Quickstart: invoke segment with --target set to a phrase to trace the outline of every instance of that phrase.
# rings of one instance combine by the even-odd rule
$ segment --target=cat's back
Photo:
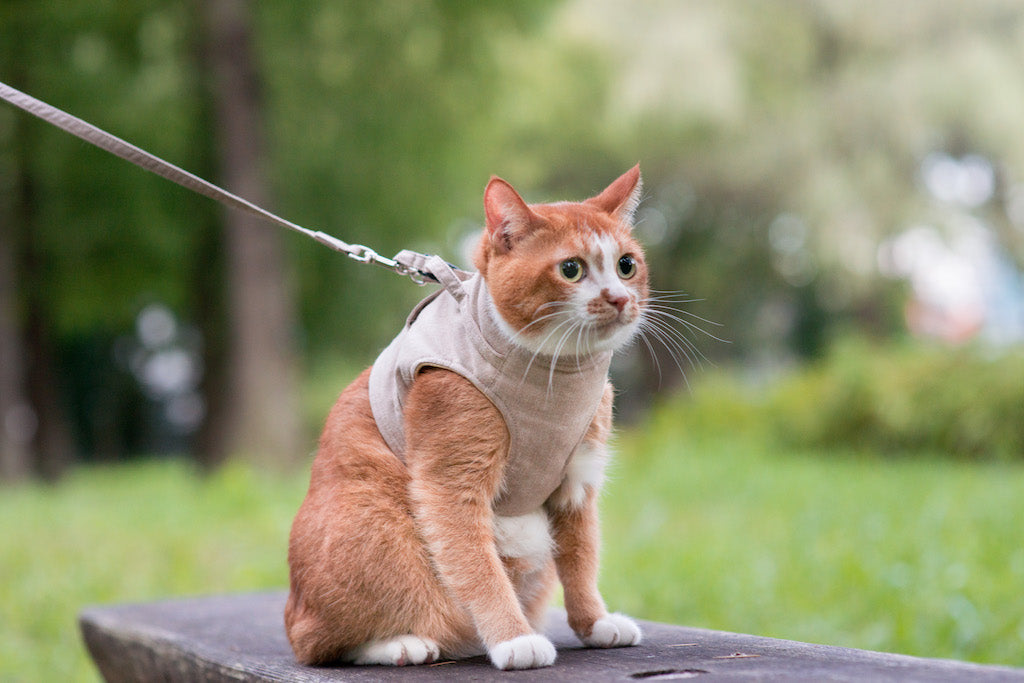
[[[312,468],[309,494],[314,496],[325,488],[336,494],[338,488],[346,488],[350,493],[361,497],[394,495],[404,491],[408,476],[407,470],[386,445],[376,424],[370,405],[368,388],[370,372],[368,367],[340,395],[328,415],[320,439],[319,446]]]
[[[447,604],[442,588],[434,584],[432,564],[414,526],[409,499],[410,470],[390,451],[377,429],[369,402],[367,369],[344,390],[328,415],[313,464],[309,489],[294,519],[289,542],[290,591],[285,610],[286,631],[299,660],[308,664],[333,661],[360,644],[399,633],[433,632],[415,620],[431,606]],[[472,637],[471,622],[447,619],[433,639],[439,642],[461,642]]]
[[[368,397],[369,370],[365,370],[343,391],[329,413],[312,466],[309,489],[294,519],[290,540],[289,553],[293,579],[301,575],[306,588],[317,592],[315,586],[324,581],[323,591],[331,581],[329,569],[344,557],[348,563],[370,566],[370,557],[361,557],[362,552],[371,554],[391,537],[401,534],[408,521],[407,507],[408,470],[387,447],[375,425]],[[352,543],[353,538],[363,538],[363,543]]]

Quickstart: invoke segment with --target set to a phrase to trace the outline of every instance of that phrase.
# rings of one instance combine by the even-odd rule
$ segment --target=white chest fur
[[[548,516],[544,509],[539,509],[527,514],[516,516],[495,516],[493,523],[494,538],[499,554],[504,557],[526,559],[538,565],[544,562],[552,553],[553,543]],[[551,504],[557,508],[579,507],[586,501],[588,489],[598,490],[603,482],[607,452],[603,444],[584,442],[574,452],[568,464],[565,479],[552,496]]]
[[[563,508],[580,507],[586,500],[588,490],[598,491],[603,483],[605,466],[608,458],[607,451],[603,443],[584,442],[574,452],[568,464],[565,478],[560,487],[552,494],[551,503],[554,507]]]
[[[540,565],[550,556],[553,544],[548,517],[542,508],[525,515],[515,516],[495,516],[493,524],[495,541],[499,554],[503,557],[525,559],[534,564]]]

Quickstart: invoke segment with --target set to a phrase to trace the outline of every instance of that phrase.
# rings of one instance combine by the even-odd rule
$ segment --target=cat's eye
[[[559,269],[562,276],[570,282],[576,282],[580,280],[584,273],[584,267],[581,261],[575,257],[564,261],[559,264]]]
[[[633,256],[627,254],[622,256],[618,261],[617,267],[619,275],[623,279],[630,279],[637,273],[637,262]]]

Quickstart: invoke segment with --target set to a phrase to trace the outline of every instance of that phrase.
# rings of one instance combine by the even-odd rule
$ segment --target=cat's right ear
[[[484,197],[484,204],[486,219],[486,227],[492,247],[499,253],[505,253],[511,250],[515,242],[527,234],[541,219],[534,213],[511,185],[497,176],[492,176],[485,190]]]

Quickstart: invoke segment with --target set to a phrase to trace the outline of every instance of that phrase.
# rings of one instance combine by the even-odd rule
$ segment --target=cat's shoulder
[[[405,413],[407,429],[448,429],[477,426],[477,431],[493,421],[504,423],[499,410],[472,382],[454,371],[437,367],[425,367],[419,371],[406,399]]]

